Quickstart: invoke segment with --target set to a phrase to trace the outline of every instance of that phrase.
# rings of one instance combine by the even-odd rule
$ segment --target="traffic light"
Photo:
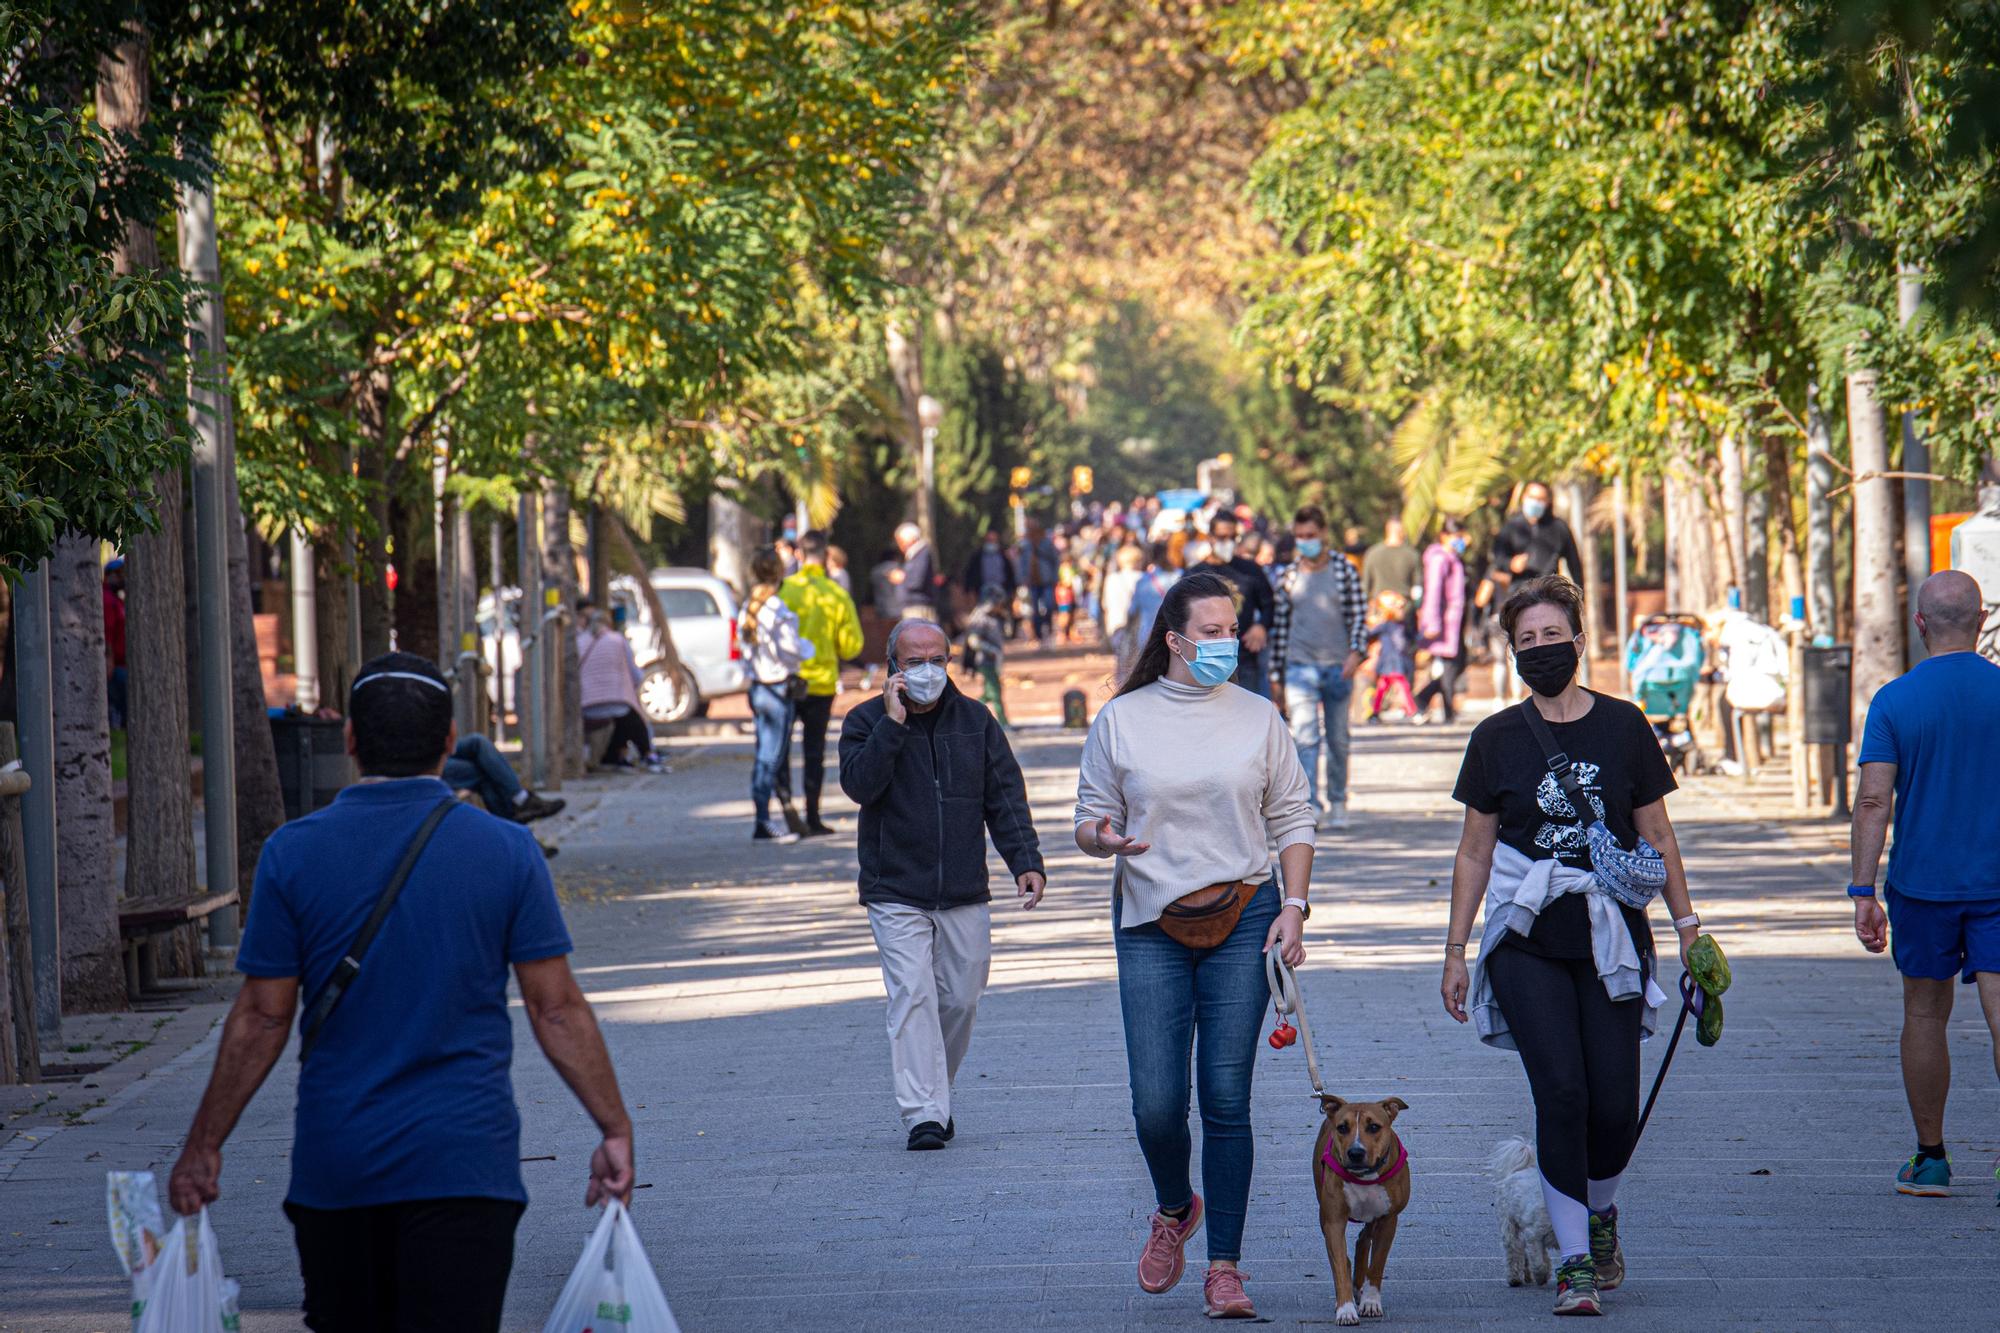
[[[1073,495],[1089,494],[1093,488],[1093,475],[1092,468],[1086,464],[1073,467],[1070,488]]]

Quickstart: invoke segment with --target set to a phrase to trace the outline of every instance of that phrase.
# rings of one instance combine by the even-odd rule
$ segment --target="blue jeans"
[[[490,739],[481,733],[462,737],[442,767],[442,778],[453,790],[474,790],[490,812],[510,818],[523,787],[518,777]]]
[[[1307,779],[1310,799],[1319,799],[1319,757],[1323,743],[1326,751],[1326,800],[1335,804],[1345,804],[1347,797],[1350,743],[1348,704],[1354,686],[1338,665],[1320,666],[1289,664],[1284,675],[1284,703],[1291,734]]]
[[[756,809],[756,818],[759,825],[767,823],[771,798],[778,785],[778,773],[781,765],[788,767],[788,744],[792,723],[794,706],[785,685],[769,685],[758,682],[751,685],[749,696],[755,722],[756,749],[751,782],[751,792]]]
[[[1254,1158],[1249,1112],[1252,1072],[1269,995],[1262,956],[1263,940],[1281,908],[1275,878],[1259,888],[1227,940],[1212,950],[1193,950],[1172,939],[1154,922],[1127,930],[1120,928],[1121,902],[1114,897],[1113,927],[1136,1130],[1161,1209],[1178,1208],[1191,1201],[1189,1108],[1191,1053],[1203,1127],[1203,1175],[1209,1260],[1239,1260]]]

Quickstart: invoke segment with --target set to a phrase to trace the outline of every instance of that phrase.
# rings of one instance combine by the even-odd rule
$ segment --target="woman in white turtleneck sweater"
[[[1274,947],[1294,967],[1300,963],[1316,825],[1304,773],[1283,717],[1267,700],[1227,682],[1236,669],[1236,589],[1217,575],[1196,571],[1170,588],[1131,674],[1091,727],[1080,768],[1075,842],[1087,855],[1115,859],[1113,924],[1136,1129],[1159,1204],[1138,1268],[1142,1289],[1164,1293],[1181,1278],[1184,1246],[1207,1214],[1209,1225],[1204,1301],[1211,1317],[1254,1317],[1238,1265],[1253,1162],[1249,1109],[1251,1075],[1268,997],[1263,954]],[[1169,903],[1206,887],[1240,881],[1258,885],[1227,938],[1213,948],[1190,948],[1158,924]],[[1191,1188],[1188,1115],[1191,1047],[1204,1127],[1203,1176],[1206,1201]],[[1271,871],[1271,844],[1277,847],[1285,897]]]

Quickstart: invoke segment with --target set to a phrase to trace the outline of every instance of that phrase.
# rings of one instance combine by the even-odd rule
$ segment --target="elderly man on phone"
[[[860,808],[858,834],[859,890],[882,961],[895,1092],[910,1151],[939,1150],[955,1136],[951,1085],[969,1047],[974,1016],[989,975],[991,932],[986,843],[988,833],[1015,880],[1023,908],[1035,908],[1046,890],[1043,863],[1019,765],[996,718],[983,704],[962,694],[949,680],[950,641],[931,621],[906,619],[892,629],[887,648],[889,675],[881,695],[858,706],[845,719],[839,743],[841,787]]]

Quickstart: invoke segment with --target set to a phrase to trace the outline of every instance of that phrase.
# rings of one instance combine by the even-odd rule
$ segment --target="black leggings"
[[[604,764],[626,763],[625,752],[628,744],[637,750],[640,760],[651,759],[652,753],[650,729],[641,713],[628,709],[610,722],[610,734],[600,762]]]
[[[1429,682],[1416,694],[1415,703],[1420,712],[1428,709],[1431,700],[1435,697],[1441,698],[1443,706],[1442,713],[1443,719],[1448,722],[1455,718],[1455,693],[1458,680],[1463,670],[1462,656],[1436,659],[1440,665],[1441,675]]]
[[[1557,1190],[1581,1203],[1587,1203],[1587,1180],[1607,1180],[1623,1172],[1635,1146],[1639,1113],[1641,998],[1611,1001],[1591,959],[1550,959],[1503,942],[1485,962],[1494,996],[1517,1044],[1536,1106],[1538,1157],[1542,1174]]]
[[[834,695],[809,695],[795,704],[795,716],[801,732],[801,765],[808,820],[818,820],[825,772],[826,739]],[[783,800],[789,800],[791,795],[789,748],[790,732],[789,727],[777,774],[776,791]]]

